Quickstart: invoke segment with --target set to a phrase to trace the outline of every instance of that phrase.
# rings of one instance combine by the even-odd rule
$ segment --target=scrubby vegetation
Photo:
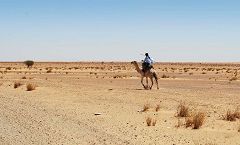
[[[27,91],[31,91],[36,89],[36,86],[30,83],[28,85],[27,83],[26,89],[27,87]]]
[[[178,107],[177,112],[177,117],[188,117],[189,115],[189,107],[184,104],[186,103],[181,102]]]
[[[152,117],[147,117],[146,122],[148,127],[149,126],[155,126],[157,122],[157,120],[155,119],[150,118]]]
[[[150,109],[150,105],[149,104],[145,104],[143,107],[142,113],[143,112],[145,112],[149,110]]]
[[[160,109],[160,105],[158,104],[155,109],[155,110],[157,113]]]
[[[239,109],[234,110],[236,111],[232,111],[228,110],[227,112],[223,117],[224,120],[229,121],[236,121],[236,119],[240,119],[240,113]]]
[[[26,60],[25,62],[24,60],[24,64],[27,65],[28,68],[32,67],[34,65],[34,61],[30,60]]]
[[[15,89],[21,86],[22,84],[20,82],[16,82],[15,81],[14,86]]]

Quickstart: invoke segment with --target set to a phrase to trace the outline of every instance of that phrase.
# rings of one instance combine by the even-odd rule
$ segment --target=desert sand
[[[55,145],[90,145],[109,144],[116,145],[131,144],[140,145],[149,144],[180,145],[184,144],[195,145],[240,145],[240,118],[235,121],[227,121],[223,119],[228,110],[234,110],[240,107],[240,82],[238,79],[238,73],[240,73],[240,64],[208,63],[156,63],[154,67],[158,75],[159,81],[159,91],[154,83],[152,90],[144,90],[140,82],[140,76],[130,62],[80,62],[71,63],[57,62],[53,63],[41,62],[35,63],[32,68],[28,69],[23,63],[17,62],[1,62],[0,68],[0,145],[31,145],[29,144],[42,145],[51,144]],[[200,111],[205,113],[205,119],[203,124],[199,129],[185,128],[185,118],[177,117],[177,110],[180,102],[184,102],[192,112]],[[146,119],[149,117],[157,121],[155,126],[147,126]],[[30,83],[36,86],[35,90],[30,91],[26,91],[26,85]],[[143,113],[143,105],[149,105],[149,109]],[[16,82],[22,83],[18,88],[13,88]],[[155,109],[158,104],[160,107],[159,112]]]

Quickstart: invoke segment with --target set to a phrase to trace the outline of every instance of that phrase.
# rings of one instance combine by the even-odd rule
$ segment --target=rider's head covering
[[[149,56],[149,54],[147,53],[145,53],[145,56]]]

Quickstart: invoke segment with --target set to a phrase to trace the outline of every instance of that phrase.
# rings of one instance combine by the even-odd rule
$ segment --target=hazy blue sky
[[[240,1],[236,0],[0,0],[0,61],[20,61],[28,59],[47,61],[66,61],[97,60],[120,61],[139,60],[143,59],[142,53],[149,52],[152,57],[157,61],[235,61],[240,62]]]

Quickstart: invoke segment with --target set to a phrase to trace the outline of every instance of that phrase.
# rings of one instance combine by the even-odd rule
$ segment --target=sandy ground
[[[159,78],[159,90],[157,90],[155,84],[152,90],[144,90],[140,83],[140,76],[135,69],[130,63],[103,63],[105,62],[93,63],[36,63],[30,70],[20,63],[0,63],[0,145],[25,145],[32,144],[41,145],[50,144],[57,145],[61,144],[65,145],[112,144],[114,145],[133,144],[139,145],[144,144],[153,144],[178,145],[182,144],[197,145],[219,145],[223,144],[228,145],[240,145],[240,118],[232,122],[223,120],[223,115],[225,115],[228,109],[233,110],[240,106],[240,81],[236,80],[229,81],[235,76],[239,75],[235,73],[240,71],[240,64],[198,64],[190,63],[186,64],[176,63],[159,63],[154,66]],[[200,111],[206,114],[205,121],[202,127],[198,129],[187,128],[184,126],[185,119],[176,117],[177,109],[180,102],[184,102],[193,111]],[[156,126],[147,126],[146,121],[147,116],[157,120]],[[30,91],[26,91],[26,84],[31,83],[37,85],[36,90]],[[146,104],[150,104],[150,109],[145,112],[140,112]],[[19,82],[23,84],[19,87],[14,89],[14,82]],[[155,109],[157,105],[160,105],[160,109],[157,113]],[[168,78],[162,78],[164,73]],[[179,122],[183,125],[176,127]],[[102,115],[94,115],[99,112]],[[23,79],[24,75],[27,79]]]

